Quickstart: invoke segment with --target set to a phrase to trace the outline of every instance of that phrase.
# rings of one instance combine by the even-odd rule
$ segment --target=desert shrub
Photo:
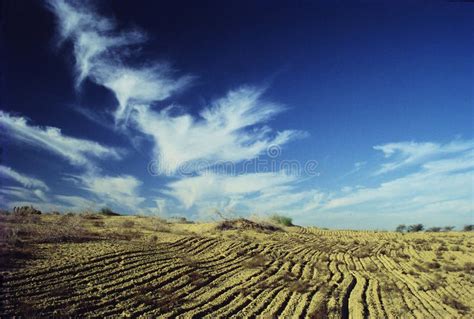
[[[288,289],[291,291],[295,292],[304,293],[308,292],[312,287],[310,283],[306,281],[300,280],[295,280],[288,285]]]
[[[474,263],[472,262],[466,262],[464,265],[464,270],[469,273],[474,273]]]
[[[443,266],[443,269],[448,272],[456,272],[460,270],[460,268],[454,265],[450,264],[447,264]]]
[[[378,271],[378,267],[374,264],[368,264],[366,268],[369,271],[373,273],[374,272]]]
[[[251,230],[267,232],[280,231],[283,229],[267,223],[251,221],[247,219],[241,218],[231,220],[226,220],[218,223],[216,227],[217,230]]]
[[[122,231],[116,232],[110,232],[106,233],[105,237],[110,240],[127,240],[127,241],[139,239],[143,237],[143,233],[129,229],[127,229]]]
[[[41,211],[36,209],[32,206],[22,206],[20,207],[14,207],[13,209],[13,213],[18,214],[26,214],[24,215],[31,214],[35,214],[39,215],[43,213]]]
[[[431,262],[427,262],[426,265],[428,268],[433,269],[437,269],[441,268],[441,266],[437,261],[433,261]]]
[[[101,214],[107,216],[120,216],[120,214],[115,212],[111,209],[107,207],[102,208],[99,212]]]
[[[189,221],[186,217],[178,216],[174,216],[170,218],[171,220],[171,222],[183,224],[193,224],[194,222],[190,220]]]
[[[133,228],[135,226],[135,222],[130,220],[126,220],[122,222],[121,225],[124,228]]]
[[[463,231],[474,231],[474,225],[466,225],[463,227]]]
[[[424,225],[422,224],[416,224],[408,226],[407,231],[410,232],[418,232],[423,230],[424,229]]]
[[[402,224],[401,224],[397,226],[395,230],[396,232],[400,232],[402,233],[406,231],[407,227],[406,225]]]
[[[442,299],[442,302],[447,305],[462,312],[466,312],[470,310],[470,308],[458,300],[452,297],[445,295],[444,295]]]
[[[451,231],[456,227],[452,226],[444,226],[442,229],[443,232],[447,232]]]
[[[84,212],[80,214],[80,217],[84,219],[91,220],[96,220],[101,219],[104,217],[100,215],[95,213],[89,212]]]
[[[418,273],[422,272],[426,272],[427,270],[427,269],[420,265],[416,263],[413,263],[412,266]]]
[[[93,226],[96,227],[101,228],[105,227],[105,222],[101,220],[94,220],[92,223]]]
[[[270,217],[270,220],[278,224],[286,226],[293,226],[292,219],[293,218],[281,215],[275,214]]]
[[[264,256],[260,255],[257,255],[244,262],[243,263],[242,265],[246,268],[261,268],[265,266],[267,260]]]
[[[440,227],[432,227],[430,228],[429,228],[425,231],[428,232],[439,232],[443,229]]]

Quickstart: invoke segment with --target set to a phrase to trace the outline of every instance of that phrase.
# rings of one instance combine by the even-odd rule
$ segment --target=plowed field
[[[236,317],[333,318],[471,318],[474,296],[474,235],[462,232],[401,234],[391,232],[335,231],[313,228],[289,227],[281,231],[266,233],[251,231],[217,231],[209,224],[180,225],[180,231],[146,232],[138,239],[103,240],[78,243],[34,243],[35,257],[25,261],[23,267],[4,272],[0,293],[0,316],[7,317],[22,314],[27,317],[110,317],[219,318]]]

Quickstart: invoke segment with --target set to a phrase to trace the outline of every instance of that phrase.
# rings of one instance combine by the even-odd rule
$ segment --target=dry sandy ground
[[[389,232],[321,230],[316,228],[284,227],[281,231],[241,230],[216,230],[216,224],[167,223],[156,218],[42,215],[27,220],[1,215],[3,260],[0,293],[0,317],[23,315],[27,317],[108,317],[225,318],[230,317],[343,318],[474,318],[474,236],[473,232],[420,233],[404,234]]]

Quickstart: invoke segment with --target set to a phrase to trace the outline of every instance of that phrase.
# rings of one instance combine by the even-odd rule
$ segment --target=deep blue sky
[[[135,66],[152,60],[171,63],[177,75],[190,74],[195,78],[187,88],[151,105],[157,111],[171,104],[182,105],[188,114],[197,117],[202,109],[241,85],[267,87],[262,99],[284,105],[288,109],[267,123],[274,130],[296,129],[307,133],[305,137],[290,141],[283,146],[282,158],[301,161],[318,160],[320,175],[297,182],[298,191],[314,191],[338,199],[340,188],[359,186],[376,189],[383,183],[407,176],[438,156],[449,143],[470,143],[473,138],[473,32],[474,4],[441,2],[395,3],[308,1],[202,1],[144,2],[98,1],[94,7],[100,15],[113,18],[117,24],[115,33],[136,27],[148,35],[147,42],[135,48],[127,60]],[[3,111],[30,119],[30,125],[58,127],[64,135],[98,142],[104,145],[128,150],[128,155],[120,161],[101,161],[99,166],[104,176],[130,175],[141,181],[140,194],[146,198],[144,206],[149,207],[155,195],[172,202],[169,214],[196,215],[197,208],[181,209],[177,200],[158,194],[173,177],[165,176],[151,177],[145,169],[152,157],[153,142],[132,128],[125,130],[113,129],[112,113],[118,104],[112,91],[87,79],[77,91],[74,81],[74,57],[71,40],[59,45],[58,23],[55,15],[40,1],[8,1],[3,7],[3,80],[0,107]],[[2,135],[3,164],[23,174],[41,179],[50,186],[50,196],[57,194],[80,195],[90,199],[90,194],[63,177],[69,174],[83,174],[83,170],[42,149],[11,138],[11,131]],[[373,146],[404,142],[435,143],[439,150],[416,161],[416,165],[384,174],[373,174],[388,160]],[[348,212],[378,210],[379,205],[356,208],[344,207],[335,212],[319,213],[319,209],[298,214],[298,206],[291,209],[297,221],[335,227],[384,227],[384,221],[366,225],[371,216],[361,216],[360,223],[342,216]],[[470,208],[463,208],[460,216],[449,216],[442,208],[436,215],[440,223],[460,224],[472,221],[472,182],[471,190],[458,196],[449,195],[446,200],[461,196]],[[408,212],[398,212],[387,224],[412,221]],[[101,118],[105,126],[86,118],[79,110],[84,110]],[[430,222],[429,215],[420,213],[419,222]],[[400,161],[411,156],[399,147]],[[142,142],[133,147],[132,136]],[[451,158],[466,155],[448,152]],[[119,203],[105,201],[120,210]],[[352,170],[358,161],[363,169]],[[4,185],[15,185],[10,179]],[[11,203],[19,199],[5,198]],[[472,179],[472,167],[467,173]]]

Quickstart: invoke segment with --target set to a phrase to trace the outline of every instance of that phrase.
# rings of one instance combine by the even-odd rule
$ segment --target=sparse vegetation
[[[267,232],[280,231],[282,230],[280,228],[267,223],[251,221],[247,219],[241,218],[237,218],[239,219],[227,220],[223,221],[217,224],[216,229],[221,230],[251,230]]]
[[[101,209],[99,213],[106,216],[120,216],[120,214],[107,207],[105,207]]]
[[[121,225],[124,228],[133,228],[135,226],[135,222],[130,220],[126,220],[122,222]]]
[[[470,231],[474,231],[474,225],[466,225],[463,227],[463,231],[467,231],[466,232]]]
[[[415,225],[411,225],[407,227],[407,231],[410,232],[418,232],[423,231],[424,227],[424,225],[420,224],[413,224]]]
[[[275,215],[270,216],[270,220],[275,223],[278,224],[285,226],[293,226],[292,219],[292,218],[285,216],[277,214],[273,214]]]
[[[407,226],[403,224],[401,224],[396,227],[396,232],[398,232],[402,233],[406,231],[407,230]]]
[[[282,317],[333,318],[347,317],[403,317],[404,313],[422,313],[427,318],[469,316],[474,298],[474,263],[465,258],[473,254],[474,234],[464,232],[445,233],[412,231],[401,236],[393,232],[342,231],[300,227],[280,228],[268,223],[241,219],[230,219],[217,224],[188,223],[183,220],[141,216],[111,216],[89,212],[78,214],[44,214],[0,213],[0,243],[3,275],[0,293],[5,299],[0,310],[1,317],[30,316],[39,313],[46,317],[89,317],[100,316],[157,317],[161,315],[168,317],[230,317],[244,309],[246,317],[260,317],[271,314]],[[417,302],[421,298],[430,298],[430,309]],[[454,291],[463,291],[455,298],[450,294]]]

